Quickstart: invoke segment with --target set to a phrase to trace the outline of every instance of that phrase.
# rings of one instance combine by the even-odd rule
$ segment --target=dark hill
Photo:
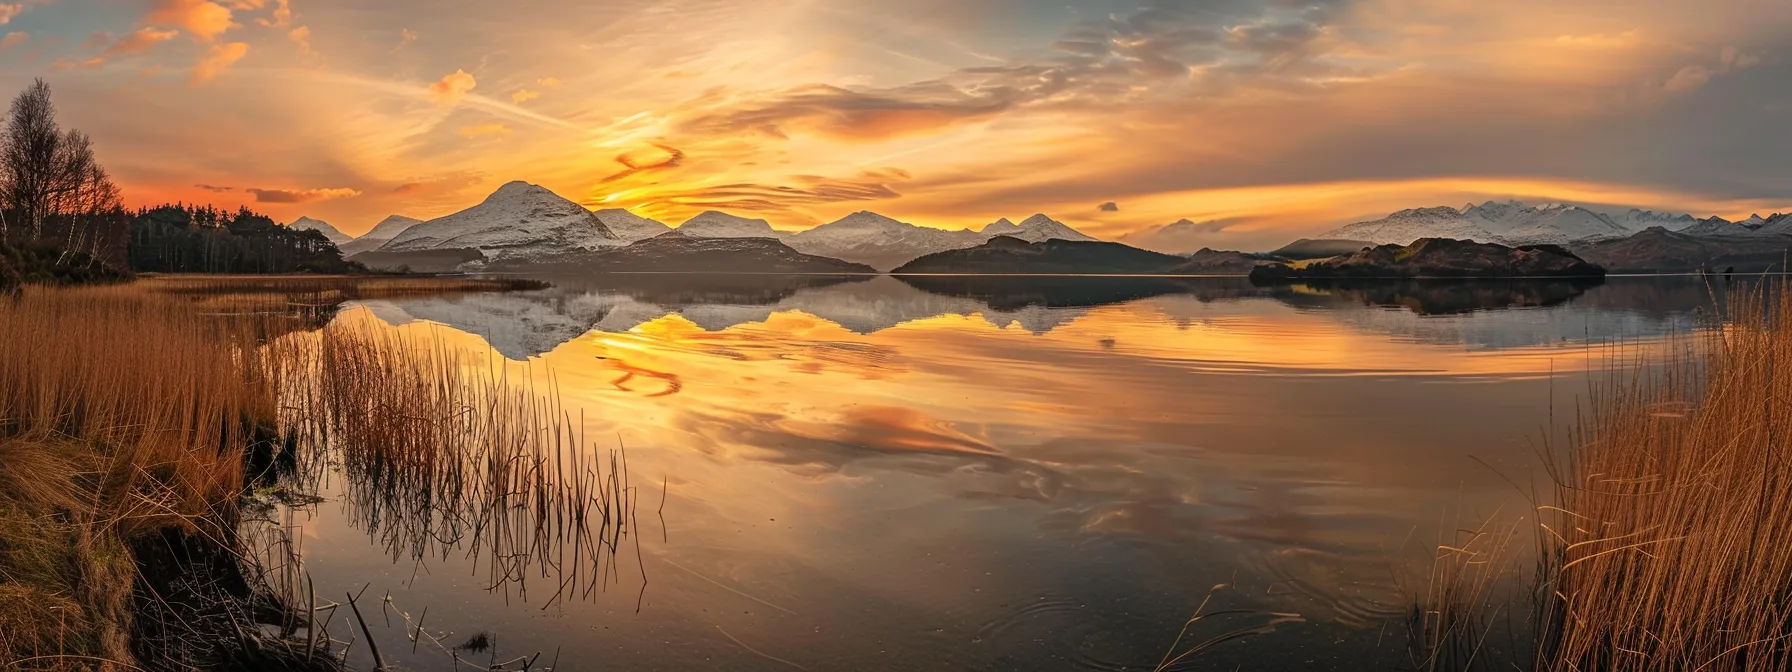
[[[586,271],[609,272],[845,274],[876,274],[876,270],[870,266],[801,253],[773,238],[699,238],[673,231],[620,247],[576,252],[538,260],[502,260],[489,264],[486,268],[493,271]]]
[[[1625,238],[1576,245],[1575,250],[1582,257],[1618,273],[1688,273],[1703,270],[1722,271],[1732,269],[1739,272],[1759,272],[1782,266],[1792,252],[1792,236],[1767,234],[1741,236],[1695,235],[1654,227]]]
[[[1251,269],[1241,261],[1249,258],[1239,253],[1204,250],[1189,258],[1143,250],[1118,243],[1077,241],[1054,239],[1033,243],[1009,236],[998,236],[978,247],[940,252],[923,256],[891,271],[896,274],[979,274],[992,275],[1051,274],[1118,275],[1192,274],[1245,274]]]
[[[1351,254],[1298,267],[1284,264],[1261,266],[1250,274],[1254,281],[1285,281],[1299,279],[1379,278],[1472,278],[1561,277],[1604,277],[1606,269],[1589,263],[1560,246],[1550,245],[1508,246],[1442,238],[1425,238],[1406,246],[1381,245]]]
[[[1268,254],[1271,256],[1294,260],[1322,259],[1355,253],[1375,246],[1373,242],[1336,239],[1300,239]]]

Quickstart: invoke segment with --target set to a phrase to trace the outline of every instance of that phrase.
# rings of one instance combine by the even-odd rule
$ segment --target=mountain
[[[296,230],[315,230],[321,232],[333,243],[340,246],[350,242],[353,238],[341,232],[327,222],[307,217],[301,217],[286,226]]]
[[[762,273],[873,274],[877,270],[865,265],[800,253],[776,239],[757,237],[697,237],[676,230],[623,246],[581,250],[549,257],[504,259],[489,263],[485,269],[496,271],[570,271],[636,273]]]
[[[886,271],[925,255],[943,251],[973,247],[988,240],[984,235],[967,230],[951,231],[914,225],[868,211],[860,211],[833,222],[785,237],[785,242],[800,252],[870,265],[881,271]]]
[[[686,236],[704,238],[736,238],[751,237],[782,238],[781,234],[772,228],[766,220],[744,218],[713,210],[701,213],[687,220],[676,228]]]
[[[1382,219],[1355,223],[1334,230],[1318,237],[1325,239],[1363,240],[1378,244],[1404,245],[1420,238],[1443,238],[1514,245],[1537,244],[1564,244],[1574,241],[1623,237],[1634,231],[1610,217],[1578,206],[1555,204],[1533,207],[1518,201],[1488,202],[1478,205],[1470,204],[1460,208],[1439,207],[1402,210]],[[1624,216],[1632,224],[1659,219],[1682,223],[1677,217],[1634,211]]]
[[[1721,230],[1725,227],[1744,233],[1727,235],[1697,233],[1691,229],[1675,232],[1660,228],[1653,228],[1623,239],[1583,243],[1574,248],[1577,254],[1616,273],[1689,273],[1704,270],[1719,272],[1732,268],[1740,272],[1759,272],[1771,269],[1782,269],[1792,251],[1792,235],[1748,230],[1736,224],[1705,221],[1698,226]]]
[[[617,237],[618,243],[624,245],[663,234],[672,230],[669,226],[656,220],[639,216],[626,209],[614,208],[595,211],[593,214],[609,228]]]
[[[1041,242],[1054,239],[1081,242],[1100,242],[1094,238],[1080,232],[1043,214],[1036,214],[1017,225],[1004,218],[987,225],[980,231],[987,240],[1001,235],[1016,238],[1030,242]]]
[[[1248,275],[1258,265],[1265,262],[1258,257],[1235,251],[1218,251],[1205,248],[1186,256],[1187,260],[1170,271],[1177,274],[1198,275]]]
[[[1747,235],[1753,232],[1749,228],[1740,226],[1721,217],[1714,216],[1703,220],[1699,220],[1693,225],[1680,230],[1681,233],[1697,237]]]
[[[344,256],[376,250],[404,231],[422,222],[423,220],[397,215],[392,215],[383,220],[366,233],[345,244],[339,243],[339,248]]]
[[[1375,243],[1359,240],[1318,239],[1306,239],[1302,238],[1268,254],[1270,256],[1294,260],[1321,259],[1353,253],[1367,247],[1373,247]]]
[[[997,236],[980,246],[926,255],[895,269],[895,274],[1087,274],[1164,274],[1177,273],[1191,262],[1188,258],[1143,250],[1118,243],[1050,239],[1040,242],[1031,242],[1011,236]]]
[[[1612,221],[1625,229],[1634,233],[1657,227],[1672,231],[1680,231],[1697,224],[1698,220],[1689,214],[1660,213],[1637,209],[1632,209],[1624,214],[1611,217]]]
[[[618,237],[593,213],[541,186],[515,181],[504,185],[478,205],[450,215],[415,225],[399,234],[377,251],[384,253],[396,253],[464,249],[477,250],[490,260],[539,257],[615,245]]]
[[[1438,238],[1425,238],[1408,245],[1385,244],[1348,255],[1297,267],[1285,264],[1266,265],[1254,269],[1250,276],[1253,282],[1280,282],[1308,279],[1421,278],[1603,277],[1607,270],[1582,259],[1566,249],[1555,245],[1543,245],[1512,247],[1497,244]]]

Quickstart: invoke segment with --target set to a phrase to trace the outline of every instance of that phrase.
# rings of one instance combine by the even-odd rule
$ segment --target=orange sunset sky
[[[1206,245],[1257,250],[1395,209],[1507,197],[1734,217],[1792,207],[1792,7],[1783,0],[1049,0],[523,0],[29,0],[0,4],[0,81],[16,91],[38,75],[51,81],[64,124],[87,131],[133,206],[173,200],[250,206],[284,221],[308,214],[359,234],[390,213],[429,219],[472,205],[507,180],[534,181],[593,208],[622,207],[673,223],[708,208],[768,219],[781,229],[802,229],[866,208],[922,225],[956,228],[1043,212],[1098,236],[1124,237],[1186,217]]]

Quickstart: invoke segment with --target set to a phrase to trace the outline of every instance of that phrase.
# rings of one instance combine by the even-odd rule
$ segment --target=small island
[[[1566,249],[1555,245],[1527,245],[1516,247],[1445,238],[1425,238],[1405,246],[1389,244],[1364,249],[1354,253],[1303,264],[1266,264],[1253,269],[1250,276],[1254,283],[1271,283],[1313,279],[1511,278],[1544,277],[1601,278],[1607,274],[1605,269],[1582,259]]]

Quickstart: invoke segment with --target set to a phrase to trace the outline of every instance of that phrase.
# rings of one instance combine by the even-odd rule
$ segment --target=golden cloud
[[[153,10],[144,18],[143,23],[153,25],[174,26],[185,30],[196,38],[210,42],[229,30],[241,26],[232,21],[232,9],[208,0],[157,0]]]
[[[544,77],[539,79],[537,83],[541,86],[548,88],[557,88],[562,85],[562,81],[560,79],[553,77]]]
[[[306,203],[317,201],[350,198],[361,195],[361,191],[349,188],[331,188],[292,190],[249,188],[243,190],[254,196],[257,202],[266,203],[291,204]]]
[[[458,69],[453,73],[447,75],[429,86],[429,92],[438,104],[449,105],[457,103],[467,93],[476,88],[476,78],[463,70]]]
[[[191,82],[195,85],[202,84],[215,78],[244,57],[249,49],[249,44],[240,42],[229,43],[212,46],[207,54],[196,66],[192,75]]]
[[[6,50],[11,49],[25,43],[30,39],[30,34],[23,32],[10,32],[0,39],[0,50]]]
[[[6,3],[0,5],[0,24],[6,24],[25,11],[25,5],[18,3]]]
[[[534,99],[539,98],[541,93],[527,89],[519,89],[511,95],[513,103],[520,105]]]

